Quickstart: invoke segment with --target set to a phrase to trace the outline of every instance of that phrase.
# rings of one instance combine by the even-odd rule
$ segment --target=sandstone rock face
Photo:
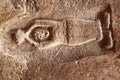
[[[0,0],[0,58],[0,80],[119,80],[120,78],[120,47],[120,6],[120,0]]]

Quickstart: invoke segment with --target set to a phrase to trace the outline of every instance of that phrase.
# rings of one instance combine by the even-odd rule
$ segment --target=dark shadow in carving
[[[101,24],[103,32],[103,38],[102,42],[101,40],[99,44],[102,49],[107,50],[113,50],[114,52],[115,49],[114,38],[112,25],[112,21],[111,17],[112,19],[111,15],[112,15],[111,7],[109,4],[106,9],[105,9],[99,13],[97,18],[101,21]],[[112,48],[108,48],[106,47],[110,44],[111,40],[108,35],[110,35],[108,33],[110,30],[111,34],[113,46],[110,47]],[[107,16],[106,15],[106,14],[110,15],[110,20],[109,21],[111,22],[107,22],[109,17]],[[108,32],[107,33],[107,31],[108,31]]]
[[[16,36],[17,29],[13,29],[11,30],[10,31],[11,39],[16,43],[17,43],[16,39],[15,35]]]

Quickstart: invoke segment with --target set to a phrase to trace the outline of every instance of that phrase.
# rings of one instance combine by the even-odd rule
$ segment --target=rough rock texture
[[[120,80],[120,5],[120,0],[0,0],[0,80]]]

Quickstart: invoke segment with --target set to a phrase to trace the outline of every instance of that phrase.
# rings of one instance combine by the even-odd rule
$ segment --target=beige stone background
[[[80,14],[76,12],[80,10],[76,8],[74,8],[74,2],[78,2],[81,6],[78,7],[83,7],[88,5],[88,7],[95,6],[99,3],[105,4],[106,3],[110,4],[112,11],[112,24],[114,39],[114,49],[106,51],[100,50],[96,50],[96,46],[93,42],[83,46],[78,46],[69,48],[61,46],[58,47],[50,50],[46,50],[46,51],[42,50],[39,52],[33,48],[31,49],[27,49],[25,50],[23,49],[19,52],[14,53],[14,50],[10,51],[10,50],[5,52],[3,51],[2,50],[2,45],[4,46],[5,44],[1,42],[2,38],[2,37],[6,37],[6,35],[0,35],[0,44],[0,73],[0,80],[120,80],[120,0],[28,0],[28,5],[27,3],[26,5],[31,8],[25,11],[24,11],[24,1],[26,0],[0,0],[0,27],[4,28],[6,31],[7,29],[6,23],[8,26],[13,23],[9,22],[10,21],[18,25],[22,25],[24,21],[28,22],[30,20],[36,18],[52,18],[56,19],[59,18],[55,16],[61,15],[60,18],[64,17],[60,14],[61,10],[68,9],[63,7],[63,5],[65,1],[69,3],[70,1],[70,4],[66,5],[73,6],[71,9],[67,10],[69,12],[65,12],[68,13],[63,15],[66,16],[71,16],[73,12],[75,17]],[[93,56],[80,57],[79,54],[81,54],[85,55],[87,53],[92,53],[95,55],[97,54],[97,56]],[[19,17],[23,22],[16,21],[16,17]],[[29,4],[30,1],[34,1],[33,5]],[[55,53],[57,54],[59,51],[59,55],[55,58]],[[58,5],[59,4],[58,10],[57,8],[53,8]],[[21,49],[19,47],[15,49],[17,50]],[[0,29],[0,34],[3,32]],[[90,47],[86,47],[90,45],[93,45]],[[76,10],[74,14],[74,11],[71,10]],[[9,37],[7,37],[8,40],[9,42]],[[53,10],[55,11],[53,14]],[[25,16],[27,13],[27,17]],[[3,33],[6,32],[5,30]],[[64,56],[65,53],[65,58]]]

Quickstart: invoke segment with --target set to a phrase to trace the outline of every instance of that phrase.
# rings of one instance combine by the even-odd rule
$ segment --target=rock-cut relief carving
[[[60,21],[50,20],[46,20],[40,19],[34,20],[34,22],[26,31],[23,29],[18,29],[16,33],[15,32],[16,41],[18,45],[22,44],[24,41],[28,41],[31,45],[32,44],[37,47],[41,49],[45,49],[53,47],[59,45],[64,45],[71,46],[82,45],[89,42],[93,41],[97,41],[100,45],[101,48],[110,49],[113,47],[113,41],[111,25],[111,15],[109,8],[107,9],[105,8],[104,10],[100,11],[96,20],[90,20],[74,18],[67,18]]]
[[[46,20],[35,20],[33,24],[25,31],[24,29],[18,29],[15,36],[16,37],[16,41],[18,45],[22,44],[25,40],[29,42],[31,44],[32,44],[37,47],[42,48],[49,48],[57,45],[60,44],[66,43],[66,38],[65,40],[66,32],[66,26],[64,26],[65,22],[63,21]]]
[[[17,29],[17,30],[15,34],[17,44],[20,45],[26,40],[27,41],[31,44],[33,44],[33,45],[42,49],[53,47],[59,45],[66,45],[71,46],[80,45],[93,41],[98,41],[98,42],[102,40],[103,36],[102,31],[100,20],[94,21],[91,20],[85,21],[81,19],[67,19],[62,21],[46,20],[35,20],[35,23],[28,28],[27,28],[26,32],[24,29]]]

